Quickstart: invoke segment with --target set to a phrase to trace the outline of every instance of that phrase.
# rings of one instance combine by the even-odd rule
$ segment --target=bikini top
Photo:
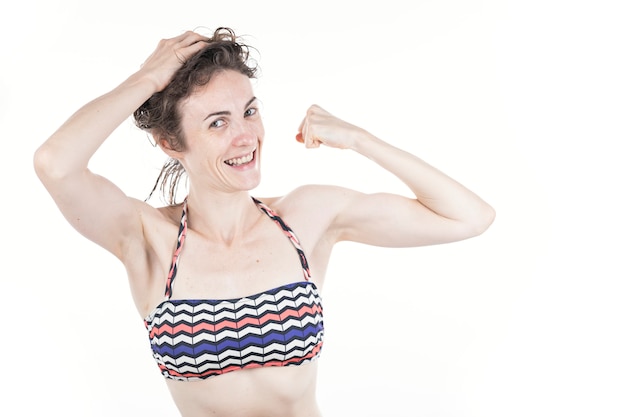
[[[290,240],[299,256],[305,280],[288,284],[246,297],[222,300],[204,299],[171,299],[172,288],[187,230],[187,201],[183,203],[178,239],[166,283],[165,298],[143,321],[148,332],[153,356],[163,376],[169,379],[187,381],[204,379],[236,370],[264,367],[299,365],[316,359],[322,350],[324,329],[321,299],[315,284],[311,281],[307,259],[295,234],[273,210],[253,197],[258,208],[276,223]]]

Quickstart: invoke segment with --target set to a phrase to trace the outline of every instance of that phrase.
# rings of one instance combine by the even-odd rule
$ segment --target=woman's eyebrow
[[[203,120],[204,121],[211,117],[215,116],[230,115],[231,113],[232,112],[228,111],[224,110],[226,111],[220,111],[211,113],[206,116]],[[254,96],[248,101],[244,107],[246,108],[252,104],[256,99],[257,101],[257,97]]]

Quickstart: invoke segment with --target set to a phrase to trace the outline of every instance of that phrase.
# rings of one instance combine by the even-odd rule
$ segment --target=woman
[[[473,237],[483,232],[492,223],[495,211],[474,193],[416,157],[393,146],[313,105],[308,109],[295,138],[310,148],[324,146],[351,150],[365,156],[403,181],[415,193],[415,198],[382,193],[369,195],[336,186],[304,185],[281,197],[255,199],[248,192],[259,185],[264,129],[250,81],[256,71],[249,63],[247,46],[241,43],[230,29],[220,28],[209,38],[191,31],[161,42],[142,67],[113,90],[80,108],[35,152],[36,172],[69,223],[85,236],[117,256],[126,268],[134,301],[146,325],[154,357],[182,416],[321,416],[315,396],[317,358],[322,348],[324,330],[320,295],[330,254],[335,243],[345,240],[386,247],[406,247],[444,243]],[[169,205],[158,208],[125,195],[117,186],[87,169],[89,159],[117,126],[133,113],[138,126],[147,131],[170,158],[160,176],[162,190],[169,193]],[[183,171],[188,176],[188,192],[182,204],[175,203],[177,183]]]

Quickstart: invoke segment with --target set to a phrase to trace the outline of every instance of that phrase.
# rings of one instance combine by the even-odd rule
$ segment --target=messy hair
[[[242,42],[231,28],[221,27],[215,30],[212,36],[207,41],[207,46],[187,60],[174,75],[168,85],[161,91],[154,94],[133,113],[136,126],[152,135],[155,140],[165,139],[171,148],[178,151],[183,151],[187,147],[181,125],[180,102],[190,96],[198,88],[207,84],[215,74],[225,70],[233,70],[245,75],[249,78],[257,78],[257,66],[250,58],[250,47]],[[152,197],[155,190],[159,188],[165,201],[169,204],[175,204],[179,182],[186,172],[180,161],[170,157],[164,164],[158,177],[146,200]]]

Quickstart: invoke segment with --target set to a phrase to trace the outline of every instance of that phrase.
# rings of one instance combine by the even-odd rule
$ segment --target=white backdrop
[[[79,106],[112,88],[138,67],[161,39],[198,27],[230,26],[259,49],[262,73],[255,90],[263,102],[266,131],[262,186],[253,193],[259,197],[281,194],[304,182],[334,183],[367,191],[407,191],[390,176],[360,157],[340,150],[305,150],[292,138],[306,109],[312,102],[421,157],[468,185],[497,209],[498,219],[484,235],[464,242],[425,248],[390,250],[351,244],[339,244],[331,261],[324,294],[327,332],[319,379],[319,401],[326,416],[442,416],[451,417],[624,416],[626,384],[624,222],[624,116],[626,108],[624,7],[620,1],[497,0],[387,1],[371,6],[365,1],[151,1],[24,1],[5,6],[0,18],[1,43],[0,114],[5,171],[3,176],[2,325],[0,349],[4,387],[0,393],[0,413],[16,416],[54,415],[75,416],[174,416],[177,412],[150,354],[143,323],[133,307],[122,266],[113,257],[76,233],[64,220],[32,172],[32,152]],[[92,168],[113,180],[129,194],[142,199],[152,186],[163,157],[129,121],[120,127],[93,160]]]

